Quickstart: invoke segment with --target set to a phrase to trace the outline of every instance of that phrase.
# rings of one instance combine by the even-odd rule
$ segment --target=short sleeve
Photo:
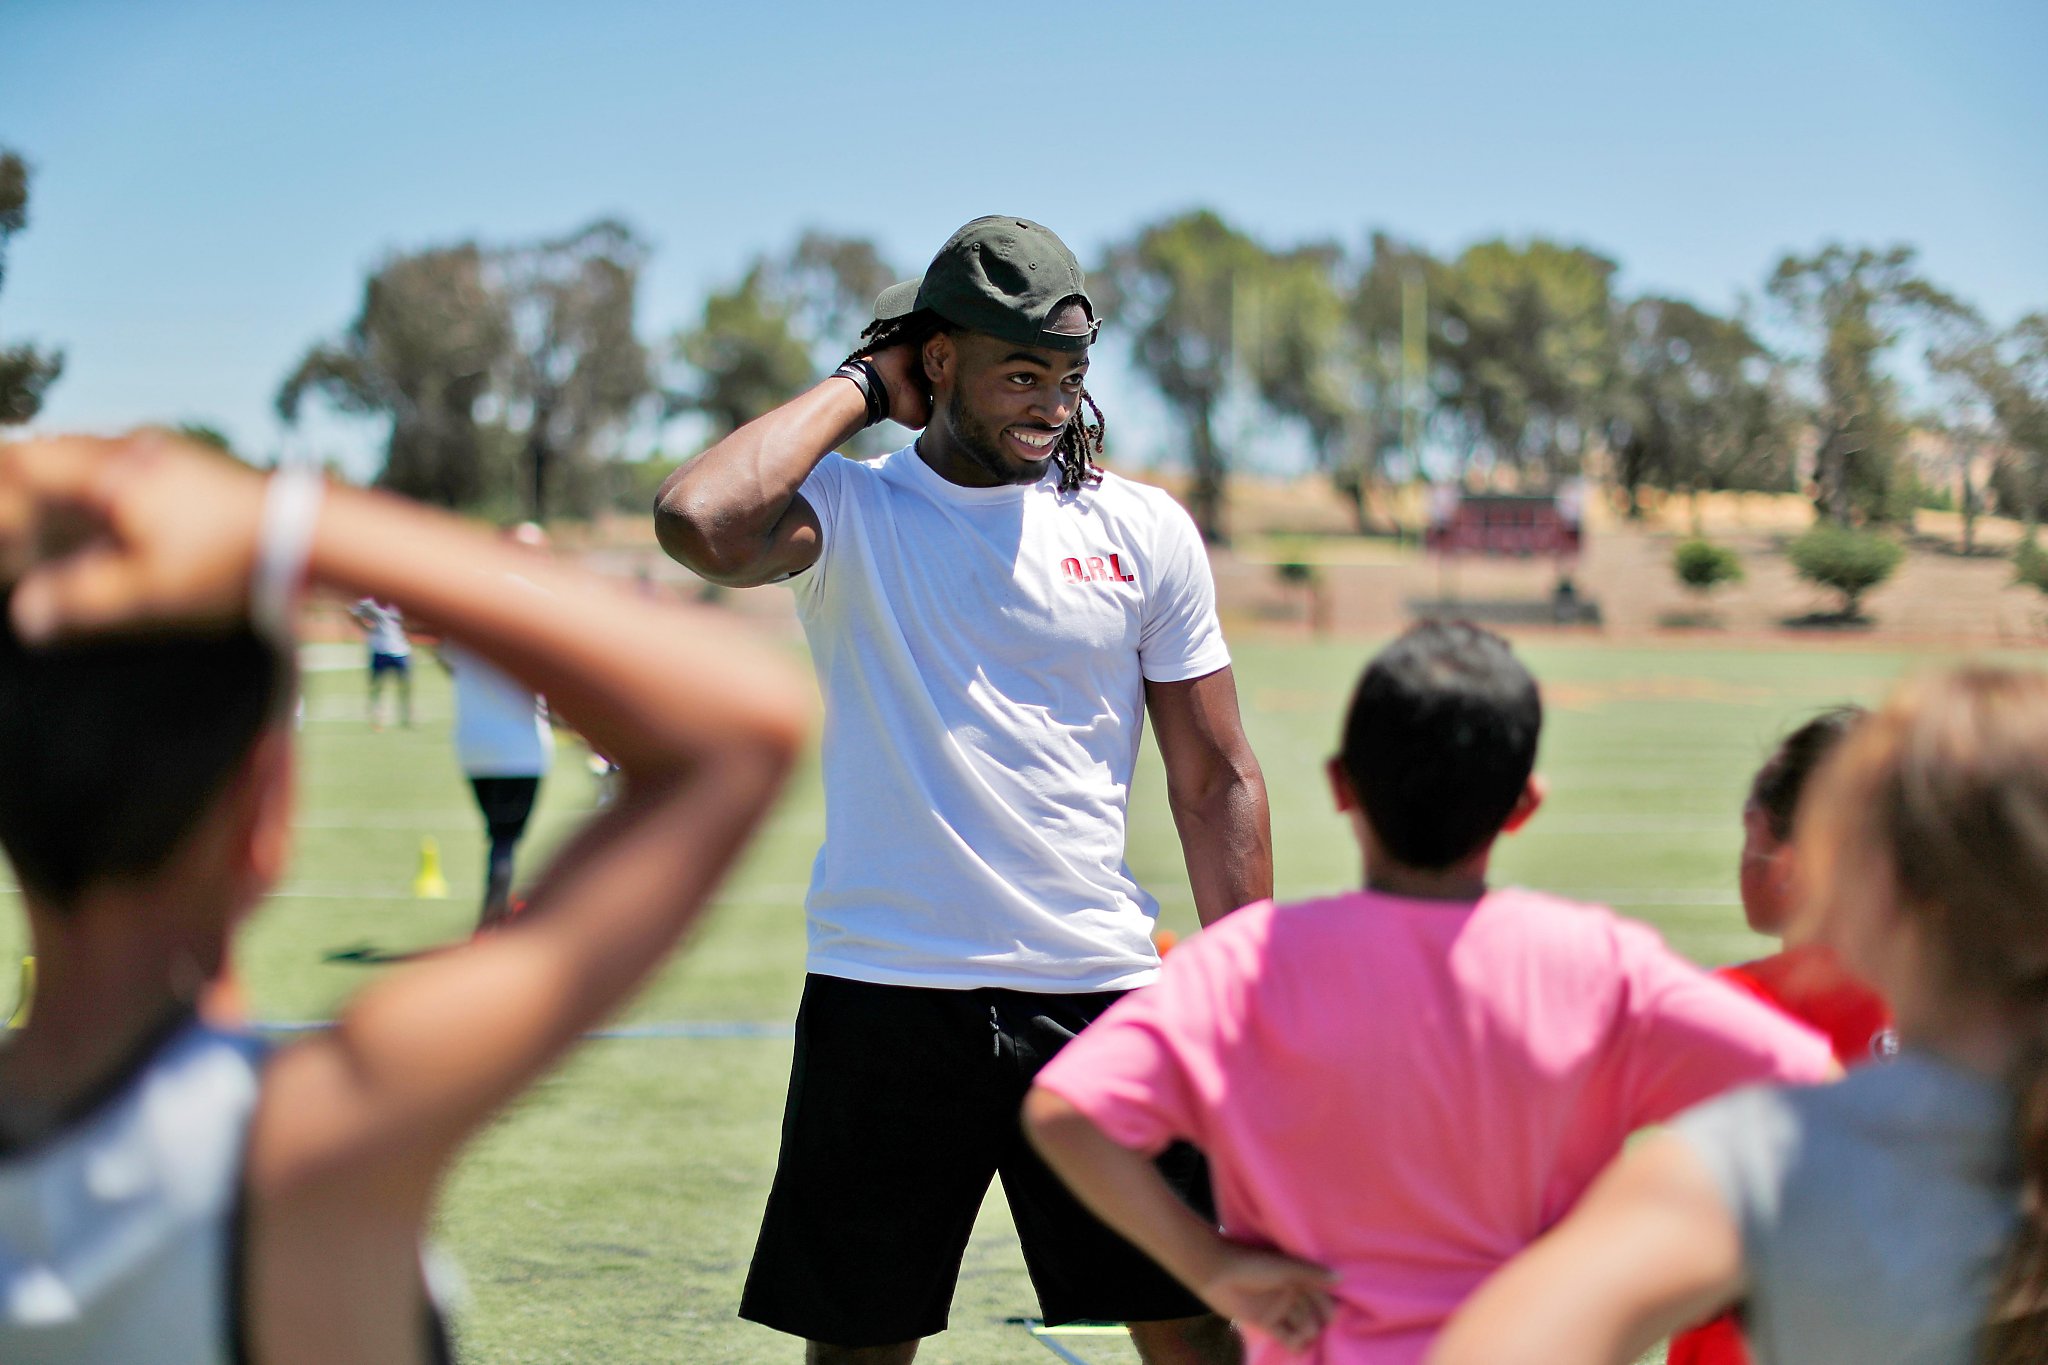
[[[1704,1103],[1675,1118],[1669,1130],[1702,1164],[1739,1230],[1745,1263],[1753,1271],[1766,1262],[1771,1230],[1778,1225],[1784,1176],[1799,1142],[1798,1114],[1784,1093],[1762,1086],[1750,1086]]]
[[[1120,1145],[1152,1155],[1178,1139],[1205,1146],[1205,1095],[1223,1090],[1220,1080],[1229,1064],[1221,1040],[1229,1034],[1240,994],[1219,930],[1226,919],[1176,948],[1154,984],[1131,992],[1087,1028],[1038,1073],[1035,1083],[1063,1097]]]
[[[1619,921],[1615,926],[1622,976],[1625,1043],[1620,1053],[1624,1104],[1634,1127],[1660,1122],[1705,1100],[1741,1086],[1762,1082],[1805,1084],[1826,1080],[1836,1072],[1832,1049],[1825,1037],[1727,982],[1715,978],[1677,956],[1646,926]]]
[[[1150,571],[1139,643],[1141,673],[1148,682],[1179,682],[1216,672],[1231,663],[1217,615],[1213,578],[1198,530],[1185,510],[1162,494],[1153,530]]]
[[[787,579],[802,597],[816,592],[824,583],[835,543],[840,539],[838,524],[848,497],[846,482],[852,460],[835,452],[826,456],[812,469],[798,489],[798,493],[813,509],[820,525],[820,545],[818,557],[808,569],[800,571]]]

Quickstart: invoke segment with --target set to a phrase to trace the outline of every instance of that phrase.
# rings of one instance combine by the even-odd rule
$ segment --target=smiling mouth
[[[1014,427],[1007,433],[1021,445],[1034,452],[1043,455],[1051,452],[1058,435],[1057,431]]]

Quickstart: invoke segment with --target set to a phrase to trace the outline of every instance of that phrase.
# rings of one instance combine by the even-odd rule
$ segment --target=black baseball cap
[[[1073,254],[1049,228],[1019,217],[987,216],[973,220],[955,232],[935,256],[923,277],[894,284],[877,296],[875,320],[888,321],[927,308],[952,324],[1017,344],[1066,351],[1082,351],[1094,341],[1101,325],[1085,289],[1085,277]],[[1068,302],[1079,302],[1089,318],[1083,330],[1052,330],[1053,316]]]

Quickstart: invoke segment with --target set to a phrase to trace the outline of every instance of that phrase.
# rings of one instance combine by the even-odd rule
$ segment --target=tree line
[[[1419,477],[1477,479],[1537,490],[1580,475],[1610,483],[1636,512],[1646,491],[1807,490],[1821,518],[1843,526],[1898,522],[1930,496],[1905,454],[1913,431],[1938,433],[1953,458],[1955,486],[1937,491],[1969,518],[1982,509],[2037,522],[2048,509],[2048,310],[2003,329],[1925,275],[1912,248],[1829,244],[1809,255],[1787,254],[1763,277],[1758,299],[1724,315],[1681,298],[1622,292],[1615,260],[1584,246],[1542,239],[1481,241],[1447,256],[1380,230],[1360,239],[1274,246],[1203,208],[1139,227],[1090,265],[1090,286],[1107,324],[1174,415],[1189,472],[1192,512],[1212,539],[1227,533],[1228,478],[1243,456],[1217,428],[1233,394],[1297,432],[1364,532],[1387,527],[1384,491]],[[682,325],[655,342],[642,341],[636,294],[648,247],[628,225],[607,218],[558,238],[505,245],[464,242],[390,254],[370,272],[355,319],[291,366],[276,395],[279,414],[294,423],[310,398],[388,424],[381,485],[443,505],[547,518],[646,494],[647,475],[617,460],[633,422],[696,413],[718,436],[814,381],[854,345],[876,292],[905,274],[867,239],[814,230],[749,260]],[[24,421],[61,368],[61,354],[0,348],[0,423]],[[18,158],[0,155],[0,246],[26,223],[27,178]]]

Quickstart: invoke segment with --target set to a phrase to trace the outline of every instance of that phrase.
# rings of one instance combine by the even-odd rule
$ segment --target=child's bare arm
[[[1327,1326],[1335,1305],[1328,1288],[1335,1278],[1328,1270],[1272,1251],[1233,1244],[1181,1202],[1148,1158],[1115,1142],[1067,1099],[1041,1086],[1030,1091],[1023,1110],[1026,1133],[1040,1155],[1091,1211],[1183,1282],[1223,1317],[1254,1327],[1295,1350],[1305,1349]]]
[[[515,928],[394,972],[356,998],[332,1032],[286,1050],[271,1062],[252,1139],[249,1179],[259,1192],[347,1186],[350,1213],[403,1223],[421,1218],[436,1180],[462,1141],[640,984],[681,937],[772,800],[805,728],[808,696],[788,663],[715,614],[659,604],[506,546],[438,513],[372,493],[331,489],[314,525],[308,578],[322,588],[391,602],[435,625],[533,690],[547,693],[626,773],[624,794],[554,861]],[[125,629],[207,629],[246,620],[267,488],[258,475],[176,441],[153,436],[119,441],[61,440],[0,447],[0,572],[14,560],[16,628],[29,640]],[[67,527],[61,547],[47,532]]]
[[[1429,1365],[1629,1365],[1664,1336],[1725,1308],[1744,1292],[1740,1239],[1732,1217],[1704,1166],[1682,1139],[1665,1133],[1633,1147],[1608,1168],[1564,1221],[1497,1272],[1457,1313],[1429,1356]]]

